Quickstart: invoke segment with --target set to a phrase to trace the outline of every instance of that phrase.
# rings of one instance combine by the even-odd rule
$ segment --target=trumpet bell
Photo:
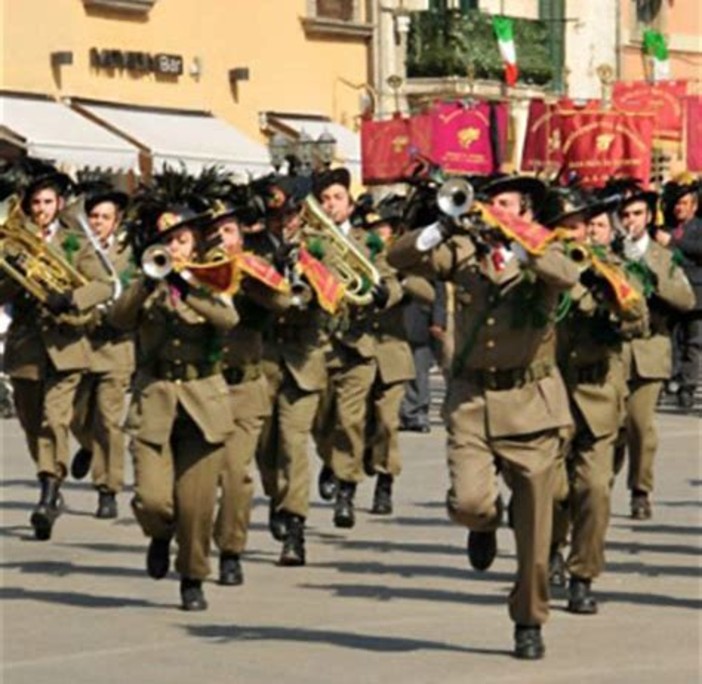
[[[173,269],[173,262],[169,252],[163,245],[152,245],[145,250],[141,262],[142,270],[147,277],[156,280],[163,280]]]
[[[453,218],[457,218],[467,213],[474,201],[474,191],[472,185],[466,180],[459,178],[453,178],[444,182],[440,187],[437,193],[437,204],[440,210],[445,214]]]

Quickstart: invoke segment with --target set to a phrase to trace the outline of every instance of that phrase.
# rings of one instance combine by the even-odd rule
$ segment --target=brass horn
[[[147,248],[142,255],[141,266],[144,273],[148,278],[155,280],[161,280],[167,277],[174,267],[172,258],[167,248],[159,244],[155,244]]]
[[[449,217],[458,218],[467,213],[474,201],[474,191],[472,185],[467,181],[461,178],[451,178],[443,183],[439,188],[437,192],[437,204],[440,210]]]

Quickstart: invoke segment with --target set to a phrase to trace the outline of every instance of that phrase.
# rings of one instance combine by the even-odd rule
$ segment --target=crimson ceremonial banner
[[[494,103],[480,102],[469,104],[458,102],[442,102],[434,104],[430,112],[432,123],[431,152],[429,157],[447,173],[472,174],[490,174],[498,169],[501,161],[499,151],[496,159],[494,149],[496,144],[503,150],[507,139],[507,108],[505,103]]]
[[[616,82],[613,89],[613,101],[615,108],[628,113],[637,113],[650,112],[655,115],[654,138],[678,141],[682,140],[684,99],[687,91],[687,80],[671,80],[652,83],[646,81]]]
[[[548,104],[542,100],[531,100],[529,107],[527,126],[521,162],[521,170],[538,173],[560,167],[562,163],[560,121],[557,104]]]
[[[598,111],[590,110],[565,110],[560,110],[562,147],[564,170],[576,174],[585,187],[602,187],[611,176],[628,176],[641,179],[647,186],[650,175],[654,117],[650,114],[635,115],[611,110]]]
[[[688,170],[695,172],[702,172],[702,96],[696,95],[686,97],[686,134],[687,166]]]
[[[310,254],[303,246],[299,251],[298,263],[300,271],[305,277],[315,293],[320,307],[332,315],[336,313],[344,297],[345,287],[326,266]]]
[[[364,184],[377,184],[397,182],[403,180],[406,176],[412,160],[410,129],[410,121],[397,112],[391,119],[378,121],[362,119],[361,126],[362,179]]]

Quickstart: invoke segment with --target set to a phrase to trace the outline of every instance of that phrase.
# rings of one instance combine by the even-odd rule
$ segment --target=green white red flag
[[[518,70],[513,31],[513,19],[497,15],[493,17],[493,28],[498,42],[498,46],[504,63],[506,83],[511,86],[515,85],[518,77]]]

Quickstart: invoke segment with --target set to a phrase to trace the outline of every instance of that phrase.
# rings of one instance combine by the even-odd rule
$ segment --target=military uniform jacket
[[[338,357],[336,361],[350,351],[365,359],[375,358],[376,352],[375,338],[371,333],[372,320],[369,315],[371,306],[349,306],[347,323],[334,331],[331,337],[334,353]],[[403,291],[394,271],[388,266],[385,256],[382,252],[376,257],[374,264],[380,275],[383,282],[388,288],[390,295],[385,308],[390,308],[396,305],[402,299]],[[363,229],[353,227],[348,236],[364,254],[370,258],[369,251],[366,245],[367,233]],[[330,362],[334,366],[334,359]]]
[[[371,333],[375,340],[375,354],[381,381],[387,385],[410,380],[414,378],[416,374],[411,348],[406,340],[406,335],[404,325],[404,309],[409,296],[409,291],[403,300],[394,306],[373,312],[370,317],[370,327]],[[415,278],[411,279],[408,289],[419,279]]]
[[[399,270],[455,282],[455,312],[456,360],[450,391],[465,392],[467,397],[484,390],[489,436],[496,437],[526,434],[572,425],[565,388],[555,364],[555,333],[554,314],[559,294],[573,286],[579,278],[578,270],[558,245],[550,245],[543,256],[530,259],[529,274],[523,271],[513,257],[498,271],[489,255],[479,258],[473,240],[465,235],[454,235],[426,252],[418,251],[416,244],[421,229],[409,233],[398,240],[388,254],[389,264]],[[485,390],[472,380],[476,373],[529,368],[549,368],[539,379],[506,389]]]
[[[242,282],[242,289],[234,298],[234,305],[240,316],[240,323],[225,334],[222,349],[222,367],[224,376],[229,386],[229,394],[235,419],[259,417],[271,415],[272,411],[267,382],[264,376],[261,363],[264,349],[263,332],[271,323],[276,313],[280,313],[289,306],[289,298],[248,277]]]
[[[199,427],[208,443],[222,443],[233,430],[233,417],[227,384],[218,369],[222,342],[220,337],[236,325],[238,316],[233,306],[200,290],[191,290],[184,301],[164,282],[158,283],[153,291],[149,289],[144,278],[140,277],[126,288],[110,311],[110,323],[119,329],[136,331],[139,354],[132,401],[125,426],[128,432],[143,441],[162,446],[168,442],[179,409],[183,409]],[[193,374],[179,372],[193,368]],[[180,379],[168,379],[177,375]]]
[[[34,380],[42,378],[51,367],[59,371],[87,370],[90,366],[91,352],[85,328],[58,323],[39,303],[8,276],[4,276],[0,282],[0,304],[12,303],[12,320],[7,336],[4,361],[6,373],[12,377]],[[113,292],[113,286],[108,273],[85,236],[60,224],[49,243],[89,281],[72,292],[74,306],[81,313],[89,312],[95,306],[108,300]],[[34,230],[39,230],[30,224]]]
[[[671,237],[670,248],[679,252],[682,256],[682,267],[695,292],[696,299],[695,310],[702,311],[702,218],[694,217],[683,226],[679,235],[677,230],[671,231]]]
[[[578,282],[570,291],[568,296],[571,304],[567,314],[557,325],[557,355],[559,366],[566,382],[571,400],[593,436],[600,437],[616,432],[619,427],[619,411],[625,399],[626,390],[621,377],[622,369],[617,355],[621,355],[623,340],[646,334],[648,330],[648,312],[643,295],[638,303],[625,313],[621,312],[610,296],[605,302],[599,302],[593,291]],[[625,277],[622,265],[612,254],[608,260],[611,266],[618,266]]]
[[[94,373],[118,373],[131,375],[135,368],[135,349],[133,333],[118,330],[107,322],[109,304],[105,308],[101,305],[95,308],[94,323],[89,326],[88,338],[91,346],[91,358],[90,371]],[[134,270],[131,249],[114,240],[105,253],[113,267],[122,287],[131,280]]]
[[[672,313],[690,311],[695,305],[695,296],[690,284],[683,271],[673,260],[672,252],[650,239],[642,260],[652,273],[654,284],[654,291],[648,301],[650,316],[650,335],[639,339],[634,339],[630,344],[630,352],[633,363],[630,376],[645,379],[664,380],[670,378],[672,371],[672,356],[670,336],[670,320]]]

